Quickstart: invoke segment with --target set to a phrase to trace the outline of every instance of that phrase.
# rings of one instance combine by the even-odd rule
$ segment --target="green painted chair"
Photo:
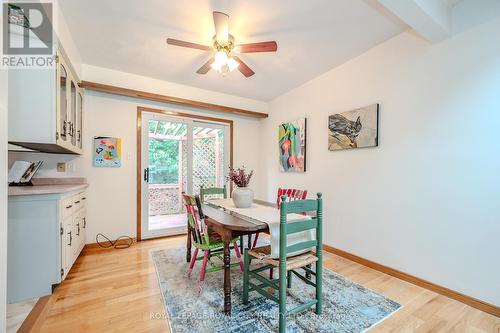
[[[212,197],[217,196],[222,196],[224,199],[228,197],[225,184],[224,187],[220,188],[212,187],[214,188],[204,188],[202,185],[200,188],[200,198],[201,202],[205,202],[208,195]],[[186,258],[187,262],[191,262],[191,251],[192,247],[193,231],[188,220],[187,229],[187,239]],[[244,248],[240,247],[240,252],[243,253],[243,249]]]
[[[223,248],[224,244],[220,235],[214,231],[210,230],[206,224],[203,216],[201,216],[200,209],[201,205],[199,196],[194,197],[188,195],[183,192],[183,201],[186,208],[188,222],[192,231],[193,244],[195,250],[190,262],[188,270],[188,277],[190,277],[196,261],[202,260],[202,264],[200,272],[200,277],[199,292],[202,292],[206,272],[213,272],[223,270]],[[243,272],[243,264],[238,246],[236,245],[237,237],[231,241],[233,244],[233,248],[239,262],[230,264],[231,267],[238,265]],[[216,265],[211,259],[215,257],[219,259],[221,265]],[[198,251],[202,251],[203,256],[198,257]]]
[[[227,197],[227,189],[225,185],[222,187],[218,187],[204,188],[202,185],[200,188],[200,198],[203,203],[206,200],[207,196],[222,196],[225,200]]]
[[[290,202],[286,201],[286,195],[281,195],[280,214],[280,251],[279,260],[270,257],[271,250],[269,245],[245,250],[244,258],[243,303],[248,305],[249,291],[256,291],[265,297],[279,303],[279,332],[284,333],[286,329],[286,317],[303,311],[315,305],[315,313],[319,315],[322,311],[322,194],[318,192],[316,200],[298,200]],[[315,298],[294,308],[287,311],[286,306],[287,288],[292,288],[292,274],[297,276],[305,283],[316,288]],[[313,229],[316,229],[316,239],[287,246],[287,235]],[[316,212],[316,216],[311,218],[287,224],[287,214],[312,212]],[[275,267],[279,267],[279,278],[274,279],[258,274]],[[252,259],[258,259],[266,265],[251,270],[250,265]],[[294,256],[287,256],[287,253],[294,253],[311,248],[315,246],[315,252],[311,251]],[[299,269],[316,277],[314,282],[299,273]],[[307,266],[316,263],[314,270]],[[270,292],[268,288],[275,289]],[[257,280],[253,283],[251,279]]]
[[[204,188],[202,185],[200,188],[200,196],[201,202],[205,202],[207,197],[209,196],[212,198],[215,196],[222,196],[222,198],[226,199],[227,197],[227,189],[225,185],[221,188],[214,187],[210,188]],[[243,246],[243,236],[240,236],[239,241],[240,239],[240,251],[242,254],[244,249]]]

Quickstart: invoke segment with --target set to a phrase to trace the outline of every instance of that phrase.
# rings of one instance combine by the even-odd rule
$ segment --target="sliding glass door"
[[[143,112],[142,117],[141,164],[142,172],[142,196],[141,200],[142,214],[141,229],[143,238],[150,238],[178,234],[186,232],[186,216],[184,207],[182,203],[182,191],[191,194],[198,194],[201,186],[208,187],[221,187],[225,185],[229,164],[229,126],[224,124],[197,121],[187,118],[174,117],[161,114]]]

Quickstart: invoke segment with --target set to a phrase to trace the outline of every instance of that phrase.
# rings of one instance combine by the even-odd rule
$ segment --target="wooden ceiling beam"
[[[236,108],[215,104],[198,101],[170,96],[153,93],[137,90],[109,85],[87,81],[81,81],[79,85],[85,89],[103,92],[106,93],[143,99],[166,103],[180,105],[213,111],[238,115],[256,118],[267,118],[269,114],[259,112]]]

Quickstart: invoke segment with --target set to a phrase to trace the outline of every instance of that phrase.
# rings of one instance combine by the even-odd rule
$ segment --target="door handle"
[[[70,237],[69,242],[70,243],[66,245],[70,246],[72,245],[72,235],[71,231],[68,233]]]
[[[144,181],[148,183],[149,183],[149,168],[145,168],[144,171]]]

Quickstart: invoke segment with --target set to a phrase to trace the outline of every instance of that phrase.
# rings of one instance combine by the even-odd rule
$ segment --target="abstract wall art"
[[[306,172],[306,125],[307,123],[306,118],[302,118],[295,121],[284,123],[279,125],[279,133],[278,137],[279,149],[279,157],[280,171],[285,172]]]
[[[121,167],[121,138],[103,137],[94,137],[94,143],[93,162],[95,167]]]
[[[378,130],[379,104],[374,104],[368,106],[350,111],[339,113],[329,116],[329,121],[328,126],[329,130],[328,139],[328,146],[330,151],[356,148],[373,147],[378,146]]]

